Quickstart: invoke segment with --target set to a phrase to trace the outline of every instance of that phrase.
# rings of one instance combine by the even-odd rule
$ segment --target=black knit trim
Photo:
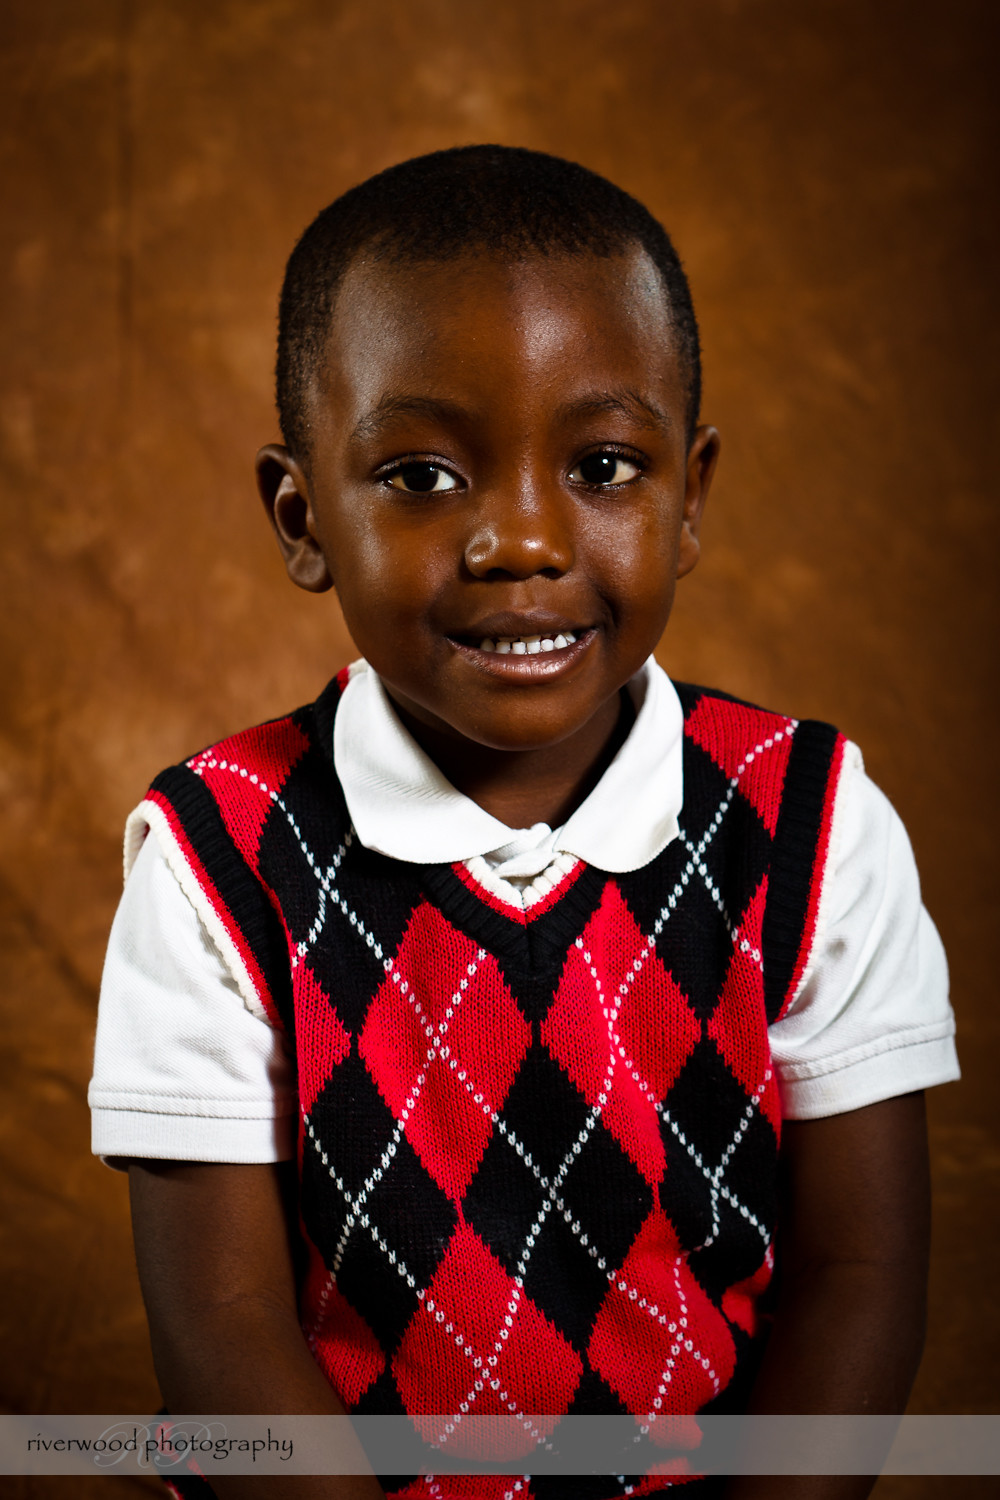
[[[804,936],[814,868],[832,762],[839,734],[833,726],[817,721],[801,721],[793,737],[774,840],[766,909],[763,924],[765,1005],[769,1025],[778,1017],[794,974]]]
[[[292,995],[287,943],[283,926],[266,892],[233,843],[214,798],[200,777],[184,765],[169,768],[155,778],[150,790],[162,796],[170,804],[206,872],[264,974],[274,1004],[290,1035],[292,1024]]]
[[[547,912],[530,919],[526,926],[532,971],[563,965],[570,949],[599,905],[608,880],[615,878],[588,864]]]
[[[342,695],[340,681],[335,677],[327,685],[316,700],[293,716],[297,723],[317,746],[330,766],[334,769],[333,739],[335,718]]]
[[[535,974],[561,968],[569,948],[599,903],[606,877],[588,865],[549,910],[526,923],[508,917],[492,906],[459,878],[450,865],[431,865],[423,868],[421,874],[424,889],[447,918],[472,941],[491,952],[508,968]]]

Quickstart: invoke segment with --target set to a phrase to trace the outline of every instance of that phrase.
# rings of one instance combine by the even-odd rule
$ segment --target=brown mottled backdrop
[[[990,0],[184,0],[8,0],[3,35],[0,391],[5,673],[0,736],[4,991],[2,1398],[14,1411],[143,1412],[157,1401],[131,1252],[124,1181],[89,1158],[85,1092],[103,944],[120,885],[120,824],[155,771],[216,736],[310,698],[352,651],[334,603],[290,588],[255,498],[250,458],[276,432],[270,389],[274,311],[284,258],[305,222],[339,191],[392,161],[450,144],[497,139],[575,157],[639,194],[668,225],[690,270],[705,340],[708,417],[725,440],[700,569],[684,586],[661,656],[673,671],[787,711],[835,719],[854,739],[912,830],[929,904],[950,949],[965,1078],[931,1098],[937,1205],[930,1336],[915,1411],[998,1410],[998,1168],[994,647],[997,551],[990,428],[995,392],[995,85]],[[987,1494],[995,1480],[886,1480],[880,1497]],[[11,1496],[107,1495],[109,1480],[6,1480]]]

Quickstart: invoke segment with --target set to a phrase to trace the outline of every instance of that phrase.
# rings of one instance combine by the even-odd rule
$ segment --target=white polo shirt
[[[281,1034],[249,1003],[173,872],[177,852],[158,842],[170,835],[159,827],[146,838],[133,862],[111,933],[102,986],[90,1101],[94,1151],[116,1166],[133,1157],[232,1162],[269,1162],[293,1157],[297,1106],[294,1067]],[[943,947],[921,900],[917,873],[905,829],[886,798],[865,775],[858,747],[848,743],[834,807],[830,846],[810,959],[788,1011],[768,1032],[785,1118],[806,1119],[836,1114],[959,1077]],[[677,837],[683,792],[681,704],[666,674],[652,657],[628,687],[638,714],[627,739],[593,791],[561,828],[510,829],[455,789],[402,726],[379,678],[363,661],[354,664],[335,719],[333,759],[360,842],[395,859],[420,864],[465,861],[474,876],[504,901],[530,907],[579,859],[614,874],[640,869]]]

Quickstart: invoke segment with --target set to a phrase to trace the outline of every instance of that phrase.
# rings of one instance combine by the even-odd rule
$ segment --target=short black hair
[[[320,212],[301,237],[289,258],[280,300],[277,369],[277,402],[284,440],[297,459],[309,460],[308,394],[323,364],[330,320],[338,287],[351,262],[362,249],[390,262],[414,264],[445,261],[473,251],[515,261],[532,254],[615,255],[637,243],[646,251],[659,273],[668,302],[687,399],[687,440],[692,441],[700,407],[701,383],[699,337],[689,286],[678,256],[664,228],[639,201],[603,177],[578,164],[534,150],[498,145],[470,145],[435,152],[398,163],[352,188]]]

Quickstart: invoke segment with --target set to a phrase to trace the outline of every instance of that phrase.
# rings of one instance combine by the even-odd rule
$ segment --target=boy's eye
[[[612,486],[625,484],[636,478],[642,472],[637,464],[614,452],[598,452],[588,455],[582,459],[569,475],[570,480],[593,486]]]
[[[411,493],[428,493],[452,490],[458,486],[458,480],[444,468],[425,462],[413,462],[402,464],[386,476],[393,487]]]

